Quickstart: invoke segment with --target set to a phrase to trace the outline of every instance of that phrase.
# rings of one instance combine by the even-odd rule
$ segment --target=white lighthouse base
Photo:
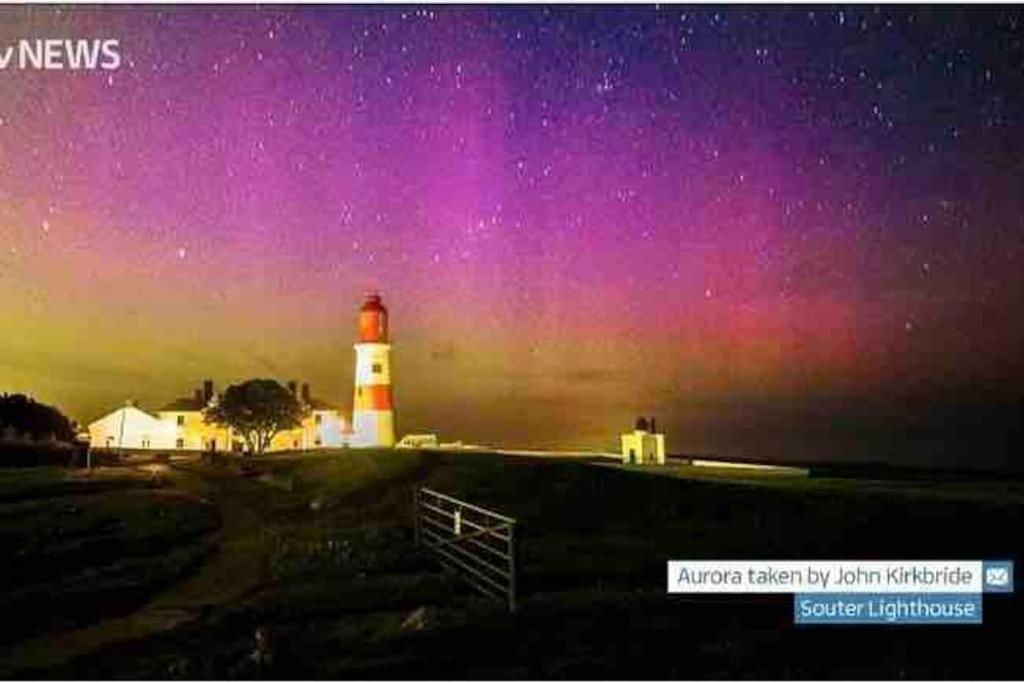
[[[370,411],[362,410],[353,412],[353,428],[352,447],[359,448],[391,448],[395,444],[393,411]]]

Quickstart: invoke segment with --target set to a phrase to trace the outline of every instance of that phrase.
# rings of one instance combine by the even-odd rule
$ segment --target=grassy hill
[[[252,512],[252,530],[264,542],[246,547],[261,554],[262,569],[256,589],[223,602],[214,595],[194,621],[173,630],[107,648],[43,672],[68,677],[253,677],[412,678],[1016,677],[1024,673],[1012,652],[1022,611],[1017,597],[987,599],[984,626],[951,628],[793,627],[791,598],[665,595],[665,564],[668,559],[876,559],[1021,557],[1020,526],[1024,512],[1014,496],[944,496],[941,487],[920,481],[911,488],[835,480],[718,478],[698,481],[670,469],[657,474],[585,463],[479,453],[353,452],[263,458],[251,476],[242,476],[233,466],[180,465],[183,475],[201,478],[216,490],[215,502],[243,505]],[[515,517],[521,530],[522,609],[513,617],[500,604],[483,599],[413,548],[411,536],[412,489],[422,484]],[[274,661],[259,666],[250,659],[257,628],[271,635]],[[407,616],[425,607],[424,629],[402,628]]]
[[[121,471],[86,474],[60,468],[0,469],[0,544],[5,550],[4,581],[0,588],[0,612],[18,617],[0,620],[0,643],[73,626],[131,611],[162,587],[176,581],[198,565],[213,548],[212,535],[220,525],[216,508],[182,497],[142,472]]]

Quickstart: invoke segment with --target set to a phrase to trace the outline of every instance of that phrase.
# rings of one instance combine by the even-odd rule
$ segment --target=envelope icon
[[[990,567],[985,569],[985,583],[990,586],[997,587],[1004,587],[1009,585],[1009,570],[1005,567]]]

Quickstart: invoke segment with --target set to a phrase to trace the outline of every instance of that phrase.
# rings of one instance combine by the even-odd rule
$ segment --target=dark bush
[[[0,467],[69,467],[76,466],[79,460],[84,458],[81,448],[68,444],[55,442],[37,443],[8,443],[0,442]]]
[[[3,438],[5,432],[10,431],[19,439],[27,435],[33,440],[52,440],[71,443],[75,437],[75,432],[70,420],[54,407],[37,402],[23,394],[1,394],[0,399],[0,438]]]
[[[126,457],[117,451],[98,449],[92,449],[91,460],[92,466],[114,466],[122,464]]]
[[[225,456],[214,451],[207,450],[202,452],[200,456],[201,462],[204,464],[215,466],[223,466],[227,464]]]

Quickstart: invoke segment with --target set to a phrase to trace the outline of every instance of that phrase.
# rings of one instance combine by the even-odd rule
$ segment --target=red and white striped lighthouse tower
[[[390,350],[388,331],[388,313],[378,293],[372,292],[367,294],[359,314],[357,341],[354,346],[356,354],[355,371],[355,387],[353,405],[353,445],[357,447],[392,447],[395,443],[393,409],[391,387]]]

